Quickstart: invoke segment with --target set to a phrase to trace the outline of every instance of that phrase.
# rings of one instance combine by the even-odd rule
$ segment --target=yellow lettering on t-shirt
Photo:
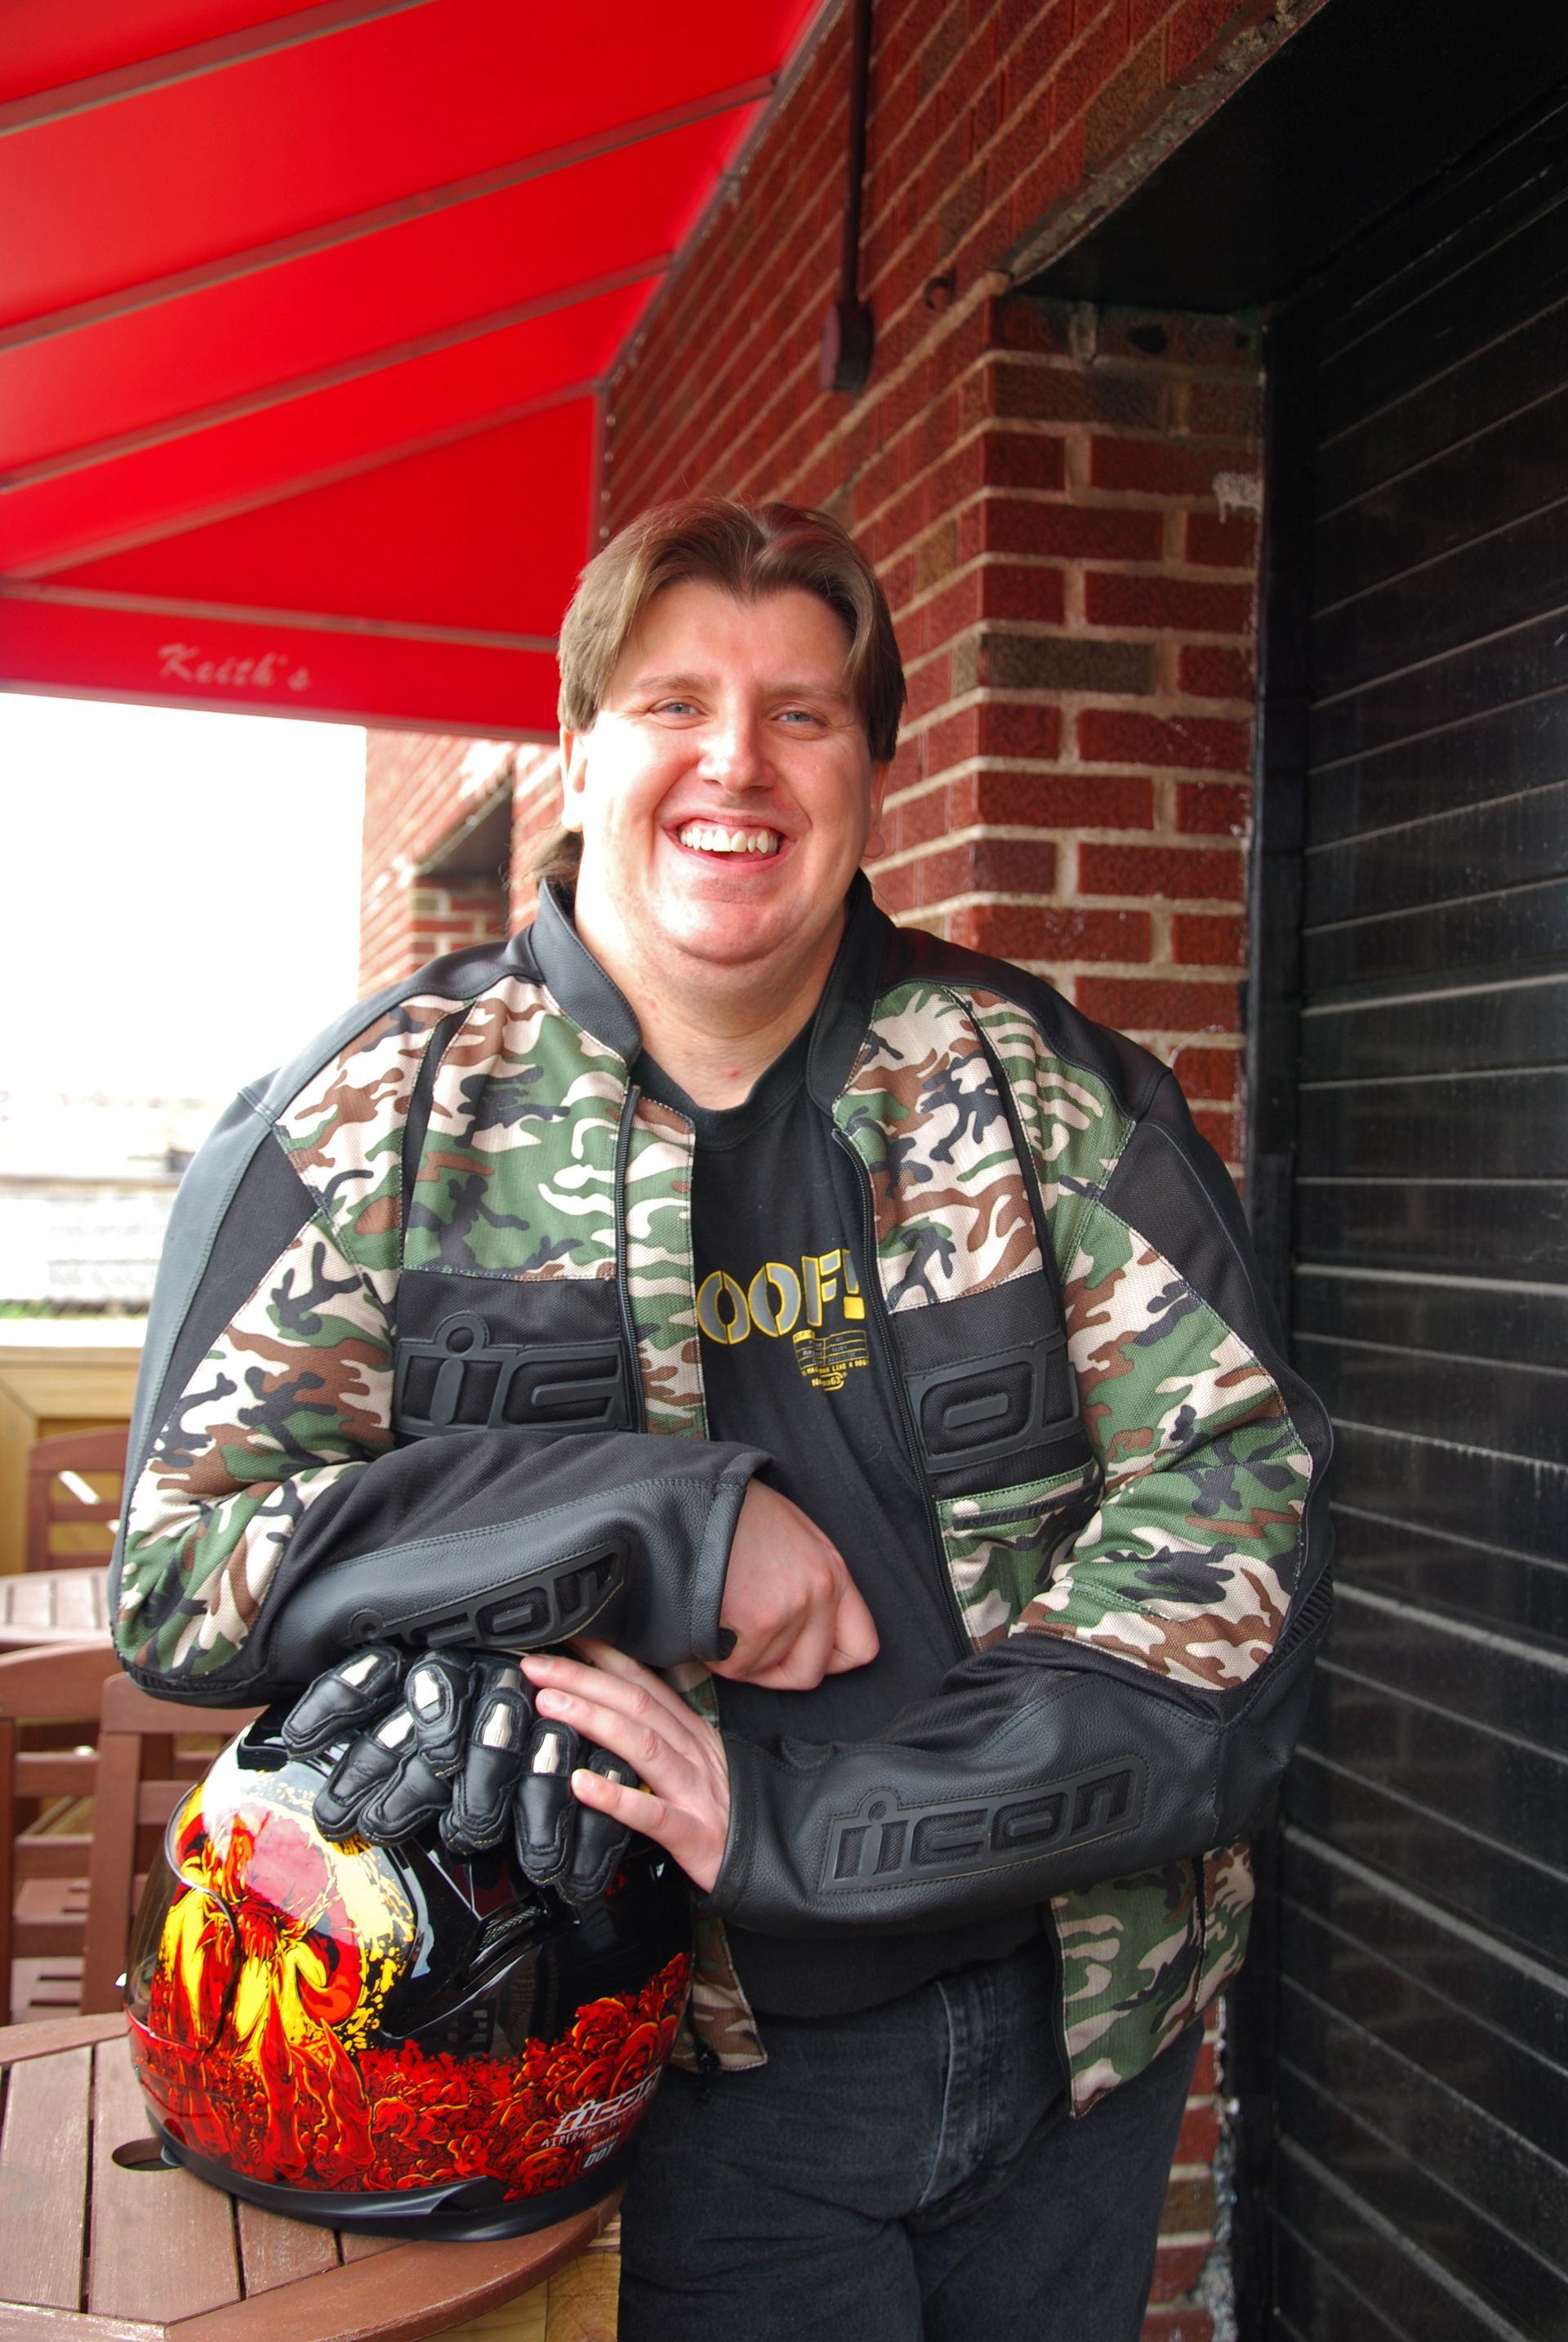
[[[714,1271],[702,1281],[695,1301],[700,1331],[711,1341],[732,1346],[746,1339],[754,1329],[773,1339],[793,1336],[802,1372],[821,1388],[842,1388],[846,1367],[866,1365],[869,1356],[864,1335],[835,1332],[828,1314],[834,1304],[843,1324],[864,1322],[866,1312],[853,1259],[847,1247],[834,1247],[815,1256],[802,1256],[798,1275],[790,1263],[767,1260],[744,1285],[725,1271]]]
[[[748,1286],[746,1298],[753,1325],[764,1334],[776,1337],[789,1333],[799,1316],[802,1296],[801,1280],[787,1265],[770,1261],[758,1270]]]
[[[696,1313],[700,1329],[710,1339],[724,1345],[736,1345],[748,1337],[752,1325],[745,1291],[731,1276],[716,1270],[704,1279],[696,1296]]]

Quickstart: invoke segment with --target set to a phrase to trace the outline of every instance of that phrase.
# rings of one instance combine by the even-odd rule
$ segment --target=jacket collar
[[[845,929],[814,1020],[806,1075],[808,1090],[818,1106],[830,1109],[848,1079],[866,1029],[897,931],[874,904],[864,873],[856,873],[848,898]],[[641,1049],[641,1031],[633,1006],[579,938],[563,896],[553,880],[542,886],[532,936],[534,955],[544,981],[568,1016],[631,1065]]]
[[[847,900],[845,929],[814,1021],[806,1078],[808,1090],[816,1105],[830,1111],[846,1084],[867,1030],[897,935],[892,922],[876,907],[864,872],[856,872]]]
[[[532,932],[534,956],[546,984],[569,1017],[630,1065],[642,1050],[640,1026],[630,1003],[578,936],[564,899],[554,881],[546,881],[539,890],[538,909]]]

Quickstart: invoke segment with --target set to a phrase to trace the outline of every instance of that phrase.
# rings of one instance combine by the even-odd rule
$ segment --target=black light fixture
[[[848,155],[839,293],[824,319],[820,349],[818,376],[822,389],[854,395],[864,389],[871,372],[874,338],[870,307],[858,295],[858,277],[873,0],[850,0],[853,11]]]

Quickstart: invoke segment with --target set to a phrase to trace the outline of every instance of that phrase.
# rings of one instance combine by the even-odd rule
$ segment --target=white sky
[[[243,1082],[272,1068],[355,997],[365,732],[357,727],[0,694],[0,1091],[224,1100]]]

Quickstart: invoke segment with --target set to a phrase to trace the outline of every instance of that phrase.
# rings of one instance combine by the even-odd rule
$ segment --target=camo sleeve
[[[317,1214],[309,1214],[203,1352],[195,1371],[160,1422],[126,1506],[115,1630],[120,1656],[140,1676],[175,1680],[231,1673],[256,1625],[291,1539],[312,1512],[345,1478],[390,1449],[391,1334],[385,1307]]]
[[[1314,1582],[1323,1547],[1309,1539],[1308,1500],[1329,1455],[1328,1426],[1316,1399],[1286,1367],[1231,1182],[1193,1127],[1174,1082],[1168,1076],[1076,1229],[1060,1263],[1070,1356],[1098,1467],[1099,1503],[1015,1620],[1014,1634],[1043,1633],[1127,1663],[1169,1683],[1220,1694],[1246,1686],[1278,1646],[1297,1594]]]
[[[391,1429],[397,1236],[396,1121],[369,1082],[355,1084],[357,1162],[301,1171],[296,1135],[274,1100],[242,1100],[226,1116],[180,1191],[150,1326],[113,1588],[116,1646],[125,1668],[155,1694],[226,1706],[283,1696],[365,1637],[355,1622],[383,1614],[414,1642],[431,1601],[483,1624],[486,1616],[568,1584],[574,1556],[608,1549],[616,1639],[651,1665],[719,1656],[718,1614],[733,1529],[750,1476],[767,1458],[740,1445],[627,1433],[585,1435],[520,1427],[397,1445]],[[382,1092],[407,1096],[402,1071]]]
[[[1286,1366],[1230,1181],[1193,1128],[1174,1081],[1163,1082],[1114,1161],[1076,1183],[1071,1165],[1058,1166],[1070,1207],[1055,1215],[1069,1340],[1096,1462],[1044,1547],[1018,1532],[1042,1492],[1012,1488],[955,1504],[947,1542],[978,1650],[951,1673],[937,1697],[897,1716],[874,1743],[727,1742],[734,1802],[730,1842],[710,1903],[723,1917],[774,1935],[946,1926],[1200,1854],[1241,1837],[1276,1781],[1294,1741],[1328,1606],[1327,1421],[1318,1402]]]

